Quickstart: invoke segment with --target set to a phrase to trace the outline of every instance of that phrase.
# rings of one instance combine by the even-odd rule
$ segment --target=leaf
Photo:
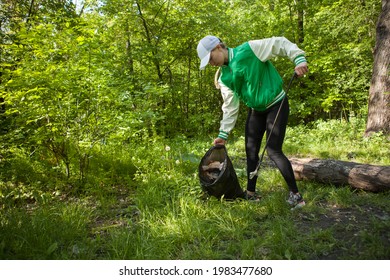
[[[78,45],[83,45],[85,41],[85,37],[84,36],[80,36],[76,38],[76,40],[78,43]]]
[[[56,249],[57,251],[58,245],[58,243],[56,242],[54,243],[47,249],[46,254],[48,256],[52,254]]]
[[[286,259],[291,260],[292,256],[291,252],[287,249],[285,252],[285,255]]]

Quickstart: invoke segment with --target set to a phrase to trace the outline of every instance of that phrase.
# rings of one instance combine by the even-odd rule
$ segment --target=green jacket
[[[223,114],[223,118],[221,122],[220,132],[218,137],[227,139],[229,132],[233,129],[237,119],[240,100],[249,107],[259,111],[263,111],[280,101],[285,95],[283,88],[283,81],[276,69],[268,59],[278,56],[287,56],[297,65],[306,61],[303,51],[284,37],[274,37],[268,39],[249,41],[235,48],[228,48],[228,65],[220,67],[221,73],[219,81],[224,102],[222,106]]]

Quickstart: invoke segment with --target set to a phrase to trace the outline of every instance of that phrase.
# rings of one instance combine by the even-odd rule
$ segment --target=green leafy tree
[[[43,11],[45,20],[21,24],[13,42],[6,47],[10,59],[17,60],[8,71],[2,74],[1,96],[5,99],[6,109],[5,114],[7,119],[12,119],[12,125],[10,131],[3,137],[10,143],[15,142],[38,155],[42,155],[48,161],[60,167],[63,166],[67,177],[72,178],[71,166],[75,167],[74,171],[78,178],[83,179],[88,166],[88,160],[91,151],[97,142],[105,140],[112,131],[116,129],[116,119],[118,111],[110,109],[116,106],[117,99],[109,83],[110,73],[106,66],[109,57],[106,51],[107,43],[101,39],[99,32],[104,32],[104,28],[96,30],[96,26],[102,25],[99,17],[90,15],[89,21],[90,25],[77,17],[70,17],[59,10],[51,15]],[[8,65],[3,60],[3,69]]]
[[[306,0],[197,1],[181,0],[157,1],[135,0],[77,1],[80,5],[76,7],[71,1],[9,1],[0,3],[4,16],[0,20],[1,41],[0,110],[4,145],[22,147],[29,153],[42,156],[49,163],[57,166],[70,178],[74,176],[83,179],[88,169],[88,159],[98,143],[149,143],[161,136],[166,137],[182,134],[191,137],[214,132],[219,128],[221,97],[213,82],[216,69],[209,67],[200,72],[196,48],[199,39],[208,34],[214,34],[233,47],[248,40],[283,35],[307,51],[311,73],[304,79],[297,80],[290,93],[292,123],[304,123],[321,118],[347,118],[352,111],[365,115],[372,62],[372,51],[375,35],[375,23],[380,11],[380,4],[373,0],[320,1]],[[291,77],[293,66],[287,59],[274,59],[274,63],[286,81]],[[239,122],[246,117],[242,113]]]
[[[105,1],[102,10],[112,24],[113,38],[117,43],[116,49],[117,57],[121,58],[125,71],[119,72],[118,79],[129,82],[126,86],[132,99],[134,107],[144,121],[145,125],[151,128],[151,133],[157,133],[168,136],[180,132],[191,133],[195,134],[199,126],[208,126],[212,115],[220,111],[214,104],[220,101],[218,93],[212,86],[212,78],[198,70],[198,61],[195,50],[198,40],[206,34],[203,32],[213,32],[212,27],[219,27],[218,23],[223,21],[223,3],[211,3],[187,1],[135,1],[130,3],[126,1]],[[210,15],[209,10],[215,11],[215,15]]]
[[[314,119],[321,118],[348,117],[349,112],[365,114],[364,106],[367,102],[367,93],[369,85],[372,57],[371,53],[375,35],[373,19],[377,16],[379,9],[377,1],[366,0],[362,1],[320,1],[317,5],[310,1],[305,28],[305,48],[308,53],[310,65],[309,79],[305,80],[305,88],[300,95],[295,96],[300,102],[295,105],[294,113],[303,117],[307,116]]]

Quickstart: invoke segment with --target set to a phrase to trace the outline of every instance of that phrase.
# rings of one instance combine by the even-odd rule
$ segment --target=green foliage
[[[375,25],[380,9],[378,1],[323,1],[321,6],[310,6],[310,15],[307,19],[304,47],[309,56],[310,68],[309,79],[302,82],[306,85],[302,91],[293,95],[293,102],[301,101],[305,106],[294,105],[293,114],[311,115],[315,118],[337,118],[341,116],[346,119],[351,112],[365,111],[364,107],[367,102],[368,93],[371,77],[373,59],[372,54],[375,36]]]
[[[388,138],[380,132],[369,138],[361,138],[364,132],[365,120],[354,117],[348,122],[343,120],[317,121],[313,123],[311,128],[303,125],[288,129],[285,145],[289,154],[302,155],[309,155],[320,158],[329,158],[348,161],[356,161],[369,164],[374,163],[384,165],[389,165],[390,163],[388,155],[390,150],[390,143]]]
[[[291,211],[285,202],[287,191],[279,171],[263,167],[257,187],[263,197],[261,203],[251,203],[244,201],[227,202],[203,197],[197,175],[197,168],[212,139],[194,140],[182,136],[171,140],[154,138],[143,141],[127,143],[111,141],[92,150],[87,178],[77,192],[62,179],[54,174],[39,175],[39,170],[47,170],[43,164],[25,169],[24,175],[15,173],[32,160],[30,154],[13,152],[14,160],[1,160],[0,195],[0,258],[5,259],[272,259],[387,259],[389,253],[387,240],[389,225],[388,193],[375,194],[310,182],[297,182],[308,203],[301,211]],[[289,155],[299,153],[303,156],[319,156],[326,151],[336,150],[333,154],[328,153],[327,157],[342,158],[354,148],[354,161],[389,164],[384,152],[377,153],[390,145],[384,136],[378,135],[370,140],[361,139],[360,133],[365,127],[364,121],[357,119],[352,122],[315,122],[312,128],[300,126],[289,129],[285,149]],[[241,183],[245,187],[245,168],[243,138],[239,137],[229,142],[228,149]],[[10,174],[15,174],[12,180],[6,180]],[[338,141],[337,150],[334,144]]]
[[[302,39],[298,26],[299,14],[304,11],[304,40],[299,44],[306,50],[310,64],[310,75],[296,82],[290,92],[291,122],[295,124],[323,118],[348,118],[352,111],[365,116],[372,60],[371,53],[374,37],[374,24],[380,8],[376,1],[316,1],[249,1],[202,2],[184,1],[139,1],[132,3],[119,1],[86,1],[84,12],[78,17],[74,6],[69,3],[62,7],[60,1],[34,8],[34,16],[27,21],[12,19],[12,23],[4,22],[1,67],[0,102],[4,100],[1,120],[4,143],[22,145],[28,150],[36,150],[48,157],[69,178],[84,179],[90,154],[97,143],[124,139],[162,136],[168,138],[183,134],[189,137],[218,130],[221,113],[221,96],[213,86],[214,69],[198,70],[199,63],[195,49],[198,40],[206,34],[214,34],[221,37],[231,47],[248,40],[272,36],[285,36],[294,42]],[[294,66],[285,58],[273,61],[287,82]],[[4,6],[10,16],[14,11],[11,6]],[[241,113],[239,126],[246,114]]]
[[[92,217],[92,213],[87,207],[77,203],[69,203],[67,204],[59,204],[51,206],[44,206],[37,209],[26,210],[13,208],[3,211],[0,219],[1,231],[2,231],[0,245],[0,259],[85,259],[92,258],[94,254],[93,244],[88,239],[88,229],[87,225],[90,221]]]
[[[299,184],[309,202],[307,209],[299,213],[291,212],[284,203],[286,193],[279,171],[264,169],[258,185],[265,198],[260,205],[238,201],[233,203],[203,198],[196,175],[199,160],[211,144],[219,125],[221,100],[220,94],[213,84],[215,69],[210,67],[200,72],[195,48],[199,39],[208,34],[218,35],[232,48],[246,40],[274,36],[285,36],[305,49],[310,65],[310,75],[295,82],[290,92],[291,122],[284,149],[289,154],[389,165],[389,139],[380,134],[363,138],[375,32],[374,26],[380,9],[379,1],[288,1],[284,0],[222,1],[85,1],[84,10],[80,11],[69,0],[27,5],[27,1],[10,1],[0,6],[4,16],[0,18],[0,248],[0,259],[260,259],[388,258],[390,245],[382,240],[389,229],[387,196],[352,192],[348,189],[309,183]],[[355,212],[369,204],[377,212],[368,219],[364,217],[363,230],[350,222],[351,241],[340,239],[341,225],[335,220],[324,227],[324,216],[337,215],[332,209],[352,208]],[[234,162],[241,183],[245,185],[244,140],[241,134],[246,108],[241,108],[242,112],[229,141],[229,152]],[[292,76],[293,64],[284,58],[273,61],[286,82]]]

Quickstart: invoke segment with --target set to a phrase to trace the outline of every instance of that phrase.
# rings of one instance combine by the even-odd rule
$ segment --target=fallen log
[[[365,164],[361,164],[353,162],[325,159],[297,158],[290,158],[296,180],[311,180],[322,183],[329,183],[335,185],[348,185],[354,188],[374,192],[378,192],[390,190],[390,166],[382,166]]]

